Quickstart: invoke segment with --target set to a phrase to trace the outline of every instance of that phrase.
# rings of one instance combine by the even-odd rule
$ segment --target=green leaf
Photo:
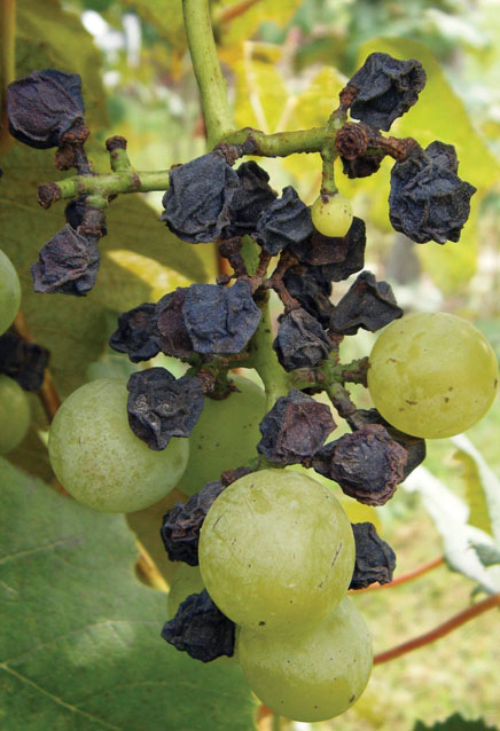
[[[156,28],[157,32],[174,47],[179,50],[185,49],[187,45],[186,35],[184,29],[182,5],[181,0],[149,0],[124,0],[124,5],[132,8],[141,17]]]
[[[451,440],[458,449],[458,457],[467,467],[467,500],[471,509],[470,524],[475,525],[493,535],[496,544],[500,549],[500,481],[488,465],[480,453],[466,435],[458,435]]]
[[[0,717],[4,731],[82,731],[101,729],[156,731],[162,729],[184,731],[253,731],[255,704],[236,661],[203,665],[166,644],[159,635],[166,617],[166,594],[141,585],[133,575],[137,551],[123,516],[94,513],[0,460],[1,505],[0,516],[0,613],[3,637],[0,661]]]
[[[498,731],[498,727],[487,726],[482,719],[472,720],[466,720],[459,713],[455,713],[447,719],[441,722],[437,722],[430,726],[425,725],[422,721],[416,721],[413,731]]]

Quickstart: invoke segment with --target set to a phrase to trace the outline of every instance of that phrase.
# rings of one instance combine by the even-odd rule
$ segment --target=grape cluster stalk
[[[76,175],[39,187],[39,201],[44,208],[66,198],[65,225],[43,246],[31,270],[34,289],[42,295],[85,296],[99,281],[99,240],[107,234],[105,211],[117,194],[156,189],[164,191],[161,221],[180,239],[195,246],[215,243],[228,268],[214,283],[196,283],[167,292],[158,302],[139,303],[119,317],[109,346],[144,366],[127,379],[97,379],[78,388],[58,409],[49,433],[49,456],[55,475],[70,495],[94,510],[125,513],[147,508],[178,486],[187,497],[165,515],[159,530],[169,560],[182,563],[171,586],[169,615],[161,634],[168,643],[202,662],[219,662],[224,655],[239,661],[254,693],[276,713],[301,721],[320,721],[343,713],[361,697],[374,663],[368,628],[346,592],[391,582],[396,555],[370,523],[351,524],[333,491],[311,476],[313,471],[362,503],[382,506],[425,457],[425,439],[449,436],[471,426],[487,411],[497,391],[498,369],[493,350],[480,333],[460,318],[439,313],[404,316],[389,285],[364,269],[366,226],[337,189],[333,163],[340,156],[345,176],[354,179],[376,174],[384,157],[393,157],[389,211],[393,227],[417,243],[457,241],[468,217],[475,188],[458,176],[458,159],[452,145],[437,140],[424,149],[412,138],[402,140],[382,134],[417,102],[427,77],[418,59],[401,60],[373,52],[340,93],[339,102],[323,128],[270,135],[248,128],[234,131],[204,4],[184,0],[186,28],[207,124],[209,152],[169,171],[134,172],[127,155],[124,137],[109,138],[110,175],[94,175],[84,148],[88,135],[80,76],[54,69],[38,70],[8,86],[9,131],[18,141],[39,149],[56,148],[55,163],[59,170],[76,169]],[[0,425],[0,451],[9,451],[21,440],[30,422],[21,402],[25,390],[39,390],[49,353],[8,329],[19,307],[20,288],[12,265],[0,251],[0,399],[21,415],[18,433]],[[284,156],[298,152],[318,153],[322,160],[322,186],[312,207],[305,205],[291,185],[277,192],[264,169],[244,157]],[[386,327],[370,356],[347,364],[340,360],[340,342],[362,329],[374,332]],[[376,409],[358,410],[346,387],[351,382],[369,387]],[[187,368],[182,378],[148,362],[160,353],[180,360]],[[282,304],[277,327],[272,329],[269,312],[271,289]],[[335,284],[357,275],[336,306],[330,301]],[[337,415],[347,420],[351,432],[332,440]],[[237,369],[255,369],[265,389],[233,371]],[[315,398],[325,392],[334,409]]]

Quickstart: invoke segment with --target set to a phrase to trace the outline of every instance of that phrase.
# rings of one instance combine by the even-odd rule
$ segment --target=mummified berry
[[[331,318],[330,325],[332,332],[348,335],[355,335],[360,327],[373,333],[403,315],[403,310],[398,306],[390,285],[385,282],[377,282],[373,274],[366,271],[360,274],[354,283],[335,308]]]
[[[282,197],[273,202],[262,212],[257,225],[255,235],[256,240],[268,254],[275,255],[291,244],[299,244],[310,236],[314,230],[312,224],[310,210],[300,199],[297,193],[292,187],[288,186],[282,190]]]
[[[271,461],[287,465],[300,463],[306,458],[312,456],[319,450],[330,433],[334,430],[336,426],[328,406],[317,402],[311,397],[295,389],[291,389],[288,396],[279,398],[271,410],[264,418],[259,426],[262,436],[257,446],[257,450]]]
[[[133,432],[153,450],[161,450],[166,448],[172,437],[189,437],[197,422],[204,406],[204,397],[201,383],[196,377],[186,376],[176,379],[166,368],[156,367],[134,373],[130,376],[127,386],[129,393],[127,404],[129,423]]]
[[[162,631],[162,637],[178,650],[186,651],[193,658],[206,663],[224,655],[231,657],[234,653],[235,637],[235,624],[230,620],[218,609],[209,596],[205,589],[201,593],[188,596],[180,605],[174,618],[166,622]]]
[[[278,333],[273,345],[282,366],[288,371],[302,367],[315,367],[320,361],[328,358],[332,345],[331,341],[327,338],[319,322],[301,307],[279,317],[279,324]]]
[[[417,243],[425,243],[432,240],[443,245],[447,240],[458,241],[463,227],[470,215],[470,199],[477,189],[457,176],[458,163],[454,147],[437,141],[430,144],[425,151],[415,145],[404,161],[395,163],[391,175],[391,190],[389,200],[389,209],[391,223],[395,230],[403,233],[409,238]]]
[[[156,318],[156,305],[152,303],[144,303],[129,311],[121,314],[118,319],[118,328],[111,336],[109,342],[110,347],[119,352],[127,354],[132,362],[138,362],[148,360],[157,355],[161,349],[161,336],[158,330]]]
[[[97,243],[98,238],[86,236],[75,230],[67,223],[59,232],[42,247],[39,255],[39,259],[31,268],[34,291],[44,293],[59,293],[83,296],[87,294],[94,286],[98,272],[100,260],[100,255]]]
[[[398,484],[402,481],[408,453],[402,446],[392,439],[384,427],[380,425],[367,425],[352,434],[346,434],[339,439],[324,446],[317,454],[313,462],[314,469],[319,473],[337,482],[345,493],[363,503],[371,505],[382,505],[392,497]]]
[[[322,267],[305,265],[292,266],[287,270],[283,278],[283,282],[289,294],[299,302],[303,308],[307,312],[323,326],[328,326],[333,309],[333,305],[329,300],[332,290],[332,285],[323,274]]]
[[[426,75],[419,61],[413,59],[405,61],[398,60],[385,53],[371,53],[363,65],[350,80],[347,87],[358,91],[351,105],[351,116],[364,122],[378,129],[388,131],[393,121],[407,112],[416,101],[426,82]]]
[[[171,561],[182,561],[191,566],[198,566],[198,546],[201,527],[210,508],[215,500],[220,494],[224,488],[220,481],[214,481],[208,483],[198,492],[191,496],[186,504],[179,502],[164,516],[160,534],[167,553]]]
[[[160,217],[160,221],[165,221],[171,231],[185,241],[195,244],[214,241],[230,223],[230,203],[240,183],[237,173],[229,166],[223,156],[211,152],[182,165],[173,167],[170,172],[170,186],[163,197],[164,211]]]
[[[222,238],[226,239],[247,234],[252,234],[256,229],[257,223],[262,212],[276,199],[277,195],[269,185],[269,175],[252,160],[241,165],[236,171],[240,184],[231,199],[229,205],[229,212],[230,222],[228,226],[223,232]]]
[[[257,328],[262,314],[252,299],[250,285],[244,281],[238,281],[231,288],[209,284],[194,284],[189,287],[182,307],[184,322],[195,352],[205,354],[232,354],[241,352],[245,347]]]
[[[64,134],[77,124],[83,124],[85,108],[81,94],[81,79],[79,75],[50,69],[35,71],[28,76],[11,83],[7,90],[7,105],[10,133],[18,140],[34,148],[42,149],[60,146]]]
[[[382,584],[391,583],[396,563],[396,555],[390,546],[378,536],[375,526],[369,522],[352,524],[356,548],[355,561],[355,567],[349,589],[362,589],[376,582]]]
[[[7,332],[0,337],[0,373],[4,373],[16,381],[25,391],[38,391],[43,383],[46,368],[48,364],[50,353],[46,348],[35,343],[28,343],[11,332]]]

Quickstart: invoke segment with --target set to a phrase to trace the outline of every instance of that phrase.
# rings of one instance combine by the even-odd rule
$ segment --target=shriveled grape
[[[127,397],[126,379],[97,379],[79,388],[66,399],[56,414],[49,433],[49,453],[52,467],[59,481],[76,500],[96,510],[107,512],[128,512],[140,510],[158,501],[178,483],[187,463],[189,448],[187,440],[173,438],[165,450],[157,452],[149,449],[147,445],[135,436],[129,426],[126,407]]]
[[[375,405],[385,420],[404,433],[423,438],[443,438],[462,432],[474,425],[489,409],[496,394],[499,376],[497,359],[492,347],[479,330],[462,318],[446,313],[419,313],[407,316],[392,323],[381,335],[376,342],[369,359],[368,386]]]
[[[237,646],[242,667],[252,689],[260,699],[276,713],[298,721],[313,722],[325,720],[343,713],[358,700],[367,685],[372,665],[372,649],[369,631],[361,614],[349,599],[345,598],[318,626],[297,635],[283,636],[270,632],[264,633],[242,627]]]
[[[351,580],[354,566],[354,540],[350,523],[340,504],[331,492],[314,480],[296,472],[268,469],[244,476],[225,489],[210,508],[201,530],[199,546],[199,559],[201,574],[207,590],[221,611],[238,624],[262,631],[291,632],[318,624],[342,599]]]

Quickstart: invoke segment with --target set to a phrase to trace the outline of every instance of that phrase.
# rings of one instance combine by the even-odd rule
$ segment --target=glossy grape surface
[[[327,237],[344,237],[348,232],[352,222],[353,214],[351,204],[349,200],[343,196],[337,194],[332,196],[319,196],[313,204],[311,208],[311,215],[313,224],[317,231]]]
[[[146,444],[133,434],[129,426],[126,407],[128,393],[125,379],[97,379],[79,388],[67,398],[57,412],[49,432],[49,453],[52,466],[59,481],[76,500],[96,510],[107,512],[128,512],[140,510],[158,501],[177,484],[187,463],[189,448],[187,439],[172,439],[166,449],[158,452],[149,449]]]
[[[240,663],[252,689],[261,700],[276,713],[298,721],[317,722],[342,714],[358,700],[368,683],[372,665],[372,649],[369,631],[361,614],[349,599],[344,598],[340,605],[317,626],[307,632],[298,635],[282,636],[242,628],[238,638],[238,649]]]
[[[240,391],[231,393],[229,397],[220,401],[207,398],[200,418],[189,438],[190,450],[190,457],[187,468],[178,486],[186,494],[191,495],[199,491],[207,482],[219,479],[222,472],[242,466],[257,455],[256,446],[261,437],[258,426],[266,412],[265,393],[260,387],[245,377],[231,374],[231,379]]]
[[[21,289],[19,279],[16,271],[12,263],[5,253],[0,250],[0,335],[2,335],[11,325],[19,309],[21,297]]]
[[[493,349],[482,333],[464,319],[445,313],[420,313],[410,315],[395,321],[385,329],[376,342],[369,359],[368,386],[375,405],[385,419],[401,431],[423,438],[442,438],[460,433],[472,426],[488,411],[495,397],[498,381],[498,363]]]
[[[7,375],[0,374],[0,454],[6,454],[13,450],[22,440],[28,431],[31,416],[29,402],[26,394],[19,384]]]
[[[329,490],[310,478],[293,471],[270,469],[245,475],[223,491],[211,507],[203,524],[200,537],[199,556],[201,574],[207,590],[221,611],[238,624],[263,631],[290,632],[317,624],[340,602],[350,583],[354,565],[354,540],[350,523],[338,501]]]

